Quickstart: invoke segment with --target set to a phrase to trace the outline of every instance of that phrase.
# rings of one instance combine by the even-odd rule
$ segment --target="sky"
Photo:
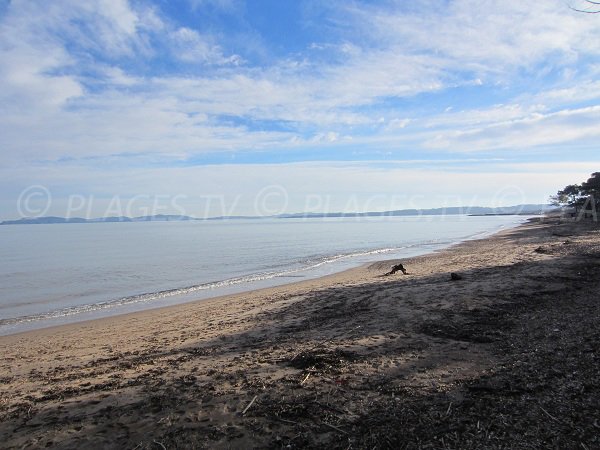
[[[0,0],[0,220],[47,215],[87,217],[156,214],[184,214],[199,217],[227,215],[259,215],[295,212],[374,211],[468,205],[501,206],[524,203],[543,203],[564,185],[583,181],[600,168],[600,14],[584,14],[571,8],[590,9],[584,0],[545,0],[540,2],[475,0],[364,1],[270,0],[39,0]]]

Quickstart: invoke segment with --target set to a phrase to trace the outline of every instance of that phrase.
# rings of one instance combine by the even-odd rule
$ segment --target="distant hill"
[[[302,213],[284,214],[273,216],[226,216],[201,219],[183,215],[157,215],[136,217],[132,218],[123,216],[87,219],[83,218],[42,217],[34,218],[24,218],[16,220],[2,221],[0,225],[43,224],[94,223],[131,222],[186,221],[201,220],[229,220],[274,218],[278,219],[301,218],[382,217],[433,215],[469,215],[473,216],[492,215],[537,215],[556,209],[550,205],[540,204],[526,204],[496,208],[484,207],[453,207],[426,209],[408,209],[379,212],[347,213],[342,212],[326,213]]]
[[[434,215],[470,215],[474,216],[489,215],[537,215],[555,209],[551,206],[542,204],[525,204],[506,207],[495,208],[485,207],[454,207],[423,209],[408,209],[379,212],[349,213],[308,213],[284,214],[276,216],[278,218],[316,218],[339,217],[382,217],[405,216]]]
[[[199,220],[190,216],[170,215],[161,215],[133,217],[133,218],[123,216],[117,217],[109,217],[88,219],[82,218],[72,218],[52,217],[24,218],[16,220],[2,221],[0,225],[40,224],[57,224],[80,223],[103,223],[126,222],[141,222],[176,221],[180,221]]]

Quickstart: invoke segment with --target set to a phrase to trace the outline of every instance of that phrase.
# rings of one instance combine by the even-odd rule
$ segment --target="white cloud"
[[[0,58],[4,62],[0,70],[1,100],[12,107],[9,113],[56,113],[70,99],[83,96],[85,92],[81,79],[76,74],[92,57],[93,52],[101,52],[107,57],[131,56],[135,54],[148,54],[150,50],[144,35],[139,32],[147,27],[156,27],[160,22],[150,11],[134,12],[125,0],[104,0],[100,2],[84,2],[64,0],[52,2],[11,2],[0,20]],[[68,49],[67,42],[73,47]]]
[[[47,171],[47,180],[59,180],[67,173],[75,178],[64,187],[76,191],[78,182],[99,189],[107,179],[125,193],[156,189],[185,191],[188,184],[208,193],[223,190],[224,179],[241,179],[255,187],[267,179],[294,185],[298,196],[308,178],[316,190],[352,193],[358,179],[364,176],[366,193],[391,192],[403,181],[430,195],[440,186],[433,181],[444,177],[447,170],[379,172],[371,168],[307,167],[258,167],[253,184],[242,167],[171,169],[103,169],[99,162],[110,164],[115,155],[120,155],[119,163],[137,167],[160,160],[170,164],[204,153],[336,147],[362,146],[364,153],[409,147],[413,155],[439,149],[447,152],[513,150],[552,145],[598,142],[600,84],[596,79],[600,69],[594,62],[600,53],[597,20],[571,13],[557,0],[532,5],[523,1],[456,0],[440,11],[436,2],[396,3],[392,9],[364,3],[339,2],[328,43],[319,41],[304,52],[289,54],[274,61],[261,55],[261,64],[241,60],[213,35],[177,23],[161,14],[158,6],[122,1],[87,2],[59,0],[51,2],[10,2],[0,21],[0,105],[0,149],[3,167],[22,168],[31,178],[39,176],[42,161],[66,160],[92,158],[80,181],[71,173],[72,167]],[[460,98],[445,97],[446,89],[465,87],[495,93],[493,105],[480,98],[474,107],[462,107]],[[554,171],[528,178],[517,176],[513,181],[537,192],[549,187]],[[482,183],[485,177],[473,174],[465,178],[449,174],[448,183],[457,193],[466,193],[467,183]],[[189,0],[198,8],[239,8],[234,0]],[[167,54],[187,69],[178,71],[160,58]],[[524,81],[532,90],[525,95],[518,88]],[[157,73],[151,67],[157,61],[167,67]],[[505,172],[494,175],[500,184]],[[242,181],[233,187],[244,192]]]
[[[571,84],[567,83],[566,86],[550,89],[531,95],[523,96],[528,102],[534,102],[543,103],[547,105],[561,105],[575,103],[579,102],[600,101],[600,81],[594,80],[586,80],[582,81],[575,81]]]
[[[317,143],[324,142],[333,143],[340,140],[340,138],[339,134],[331,131],[323,133],[320,133],[313,137],[312,141]]]
[[[600,42],[593,37],[597,31],[597,22],[573,13],[566,8],[563,2],[557,0],[532,4],[520,1],[458,0],[446,4],[441,8],[439,4],[425,2],[413,12],[389,10],[371,7],[352,8],[348,11],[353,15],[390,50],[420,54],[426,52],[434,54],[445,60],[445,68],[468,70],[485,75],[500,75],[518,68],[531,68],[552,54],[558,56],[558,62],[572,62],[578,53],[600,54]]]
[[[600,105],[573,110],[564,110],[547,114],[535,113],[512,120],[489,124],[483,127],[469,128],[453,131],[441,132],[425,144],[432,148],[451,149],[457,151],[476,151],[496,149],[519,149],[560,144],[585,140],[589,142],[597,142],[600,138],[600,129],[598,125],[600,121]]]
[[[142,84],[145,81],[138,77],[132,76],[128,74],[122,69],[116,66],[99,66],[97,69],[101,76],[106,82],[107,84],[116,88],[124,86],[133,86]]]
[[[202,36],[196,31],[186,27],[181,27],[170,33],[170,37],[174,43],[173,52],[176,58],[187,62],[196,63],[221,64],[232,64],[237,65],[242,63],[242,59],[237,55],[233,55],[228,57],[224,56],[219,46],[211,43],[209,38]]]
[[[487,108],[456,111],[444,111],[444,114],[430,117],[424,120],[423,127],[430,129],[450,129],[455,130],[486,125],[492,125],[526,118],[545,111],[548,109],[543,105],[525,105],[514,103],[510,104],[505,104],[493,105]]]
[[[46,41],[41,34],[32,33],[33,24],[29,23],[23,24],[24,20],[19,17],[13,21],[9,17],[0,22],[0,59],[4,62],[0,67],[0,80],[2,88],[0,92],[0,98],[4,111],[14,108],[26,110],[32,110],[34,106],[45,108],[57,106],[72,97],[81,95],[83,91],[80,85],[74,78],[67,75],[53,74],[52,72],[74,63],[74,58],[70,56],[66,50],[51,41]],[[42,18],[31,17],[34,24]]]
[[[386,127],[389,130],[395,130],[404,129],[411,121],[411,119],[405,118],[403,119],[395,118],[391,120],[390,120]]]

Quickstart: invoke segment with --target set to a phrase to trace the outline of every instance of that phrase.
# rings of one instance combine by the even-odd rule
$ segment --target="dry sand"
[[[394,262],[378,263],[321,279],[174,307],[9,336],[0,338],[1,363],[0,448],[128,448],[135,449],[210,448],[568,448],[600,449],[600,379],[599,356],[600,230],[596,225],[545,219],[481,240],[468,242],[428,256],[402,260],[410,275],[381,276]],[[452,282],[451,271],[462,277]]]

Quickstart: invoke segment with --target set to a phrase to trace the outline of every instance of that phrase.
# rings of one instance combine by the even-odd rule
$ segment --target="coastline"
[[[450,238],[446,241],[426,242],[409,242],[396,248],[380,248],[329,255],[320,256],[306,266],[291,266],[272,272],[249,272],[227,279],[216,278],[193,286],[187,285],[172,287],[160,291],[140,290],[112,298],[101,299],[98,303],[83,304],[16,317],[10,317],[0,320],[0,336],[4,336],[42,329],[135,313],[223,297],[277,287],[302,281],[318,279],[373,263],[379,260],[391,260],[411,258],[440,251],[466,241],[480,239],[520,225],[524,219],[508,224],[497,225],[497,228],[480,231],[471,235]]]
[[[528,389],[521,377],[509,378],[520,371],[545,382],[540,393],[555,393],[552,403],[542,396],[531,411],[515,408],[529,427],[536,423],[535,439],[547,439],[542,443],[569,447],[582,444],[592,448],[598,444],[593,424],[599,413],[588,407],[598,400],[598,387],[580,379],[584,397],[560,404],[560,389],[571,389],[561,371],[552,378],[542,373],[547,363],[518,365],[515,361],[540,357],[527,346],[576,342],[592,345],[598,332],[561,321],[583,314],[578,320],[592,324],[599,311],[586,294],[598,288],[600,237],[597,227],[548,219],[521,225],[478,240],[466,241],[438,252],[401,260],[411,275],[382,276],[395,261],[378,262],[323,277],[265,289],[0,337],[2,393],[0,439],[9,448],[52,446],[59,449],[92,446],[154,448],[164,447],[219,448],[286,447],[375,448],[414,447],[443,438],[456,448],[504,446],[511,426],[518,434],[524,425],[505,410],[503,429],[490,408],[537,392]],[[579,411],[589,415],[572,432],[548,418],[564,421]],[[577,362],[578,377],[598,369],[585,351]],[[411,432],[398,435],[397,426],[407,427]],[[458,273],[462,279],[450,282],[451,272]],[[540,376],[527,372],[533,367]]]

